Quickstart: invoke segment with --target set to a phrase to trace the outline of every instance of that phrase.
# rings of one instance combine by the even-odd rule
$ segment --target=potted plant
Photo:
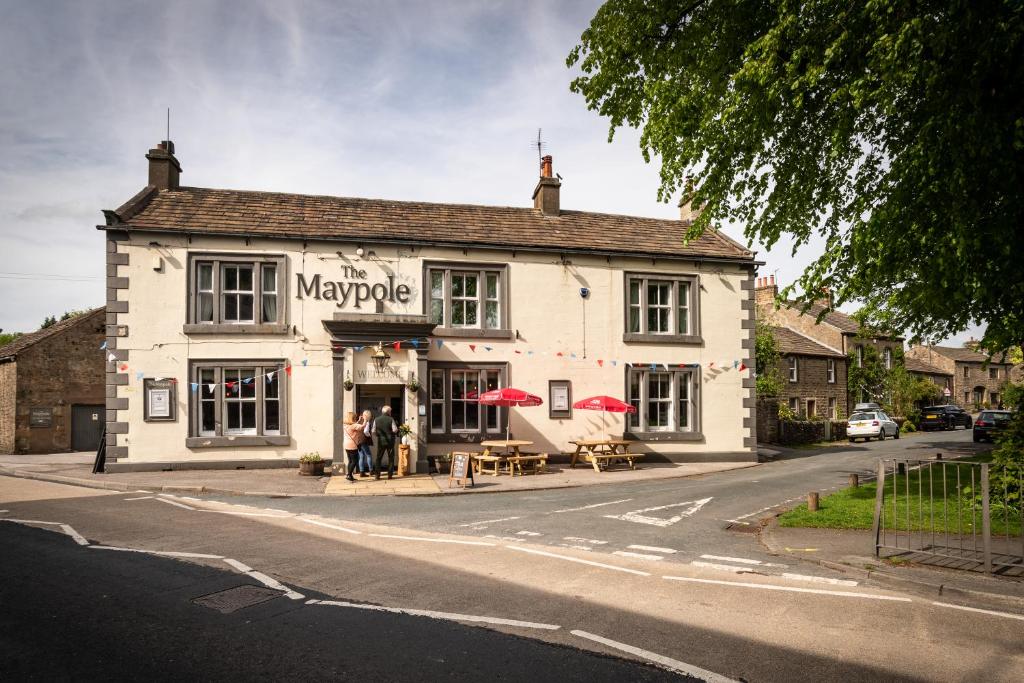
[[[398,428],[399,435],[401,436],[401,441],[402,445],[409,445],[409,441],[411,440],[412,429],[407,423],[401,423]]]
[[[343,382],[343,386],[346,391],[351,391],[354,387],[354,383],[351,378],[351,376],[346,373],[346,376]]]
[[[407,381],[406,387],[409,391],[413,392],[417,392],[420,388],[421,385],[415,375],[411,375]]]
[[[325,463],[318,452],[310,452],[302,455],[299,460],[299,471],[300,475],[309,476],[323,476]]]

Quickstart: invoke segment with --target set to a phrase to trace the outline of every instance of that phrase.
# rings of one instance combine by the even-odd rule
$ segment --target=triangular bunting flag
[[[226,382],[225,385],[228,390],[232,390],[237,382]]]
[[[617,362],[616,360],[612,360],[611,363],[613,367],[617,366]]]
[[[105,341],[99,346],[100,350],[105,350],[107,347],[107,342]]]
[[[210,393],[214,393],[216,389],[217,385],[213,383],[208,383],[206,386],[208,390]]]
[[[254,378],[250,377],[243,380],[243,384],[247,384],[247,385],[252,383]]]
[[[190,387],[192,392],[196,392],[199,388],[199,384],[197,383],[190,383]]]
[[[292,373],[292,367],[293,366],[289,365],[285,367],[285,371],[288,376],[291,377]]]
[[[670,370],[669,365],[668,363],[664,363],[663,365],[666,371],[668,371]]]
[[[535,353],[532,351],[528,351],[527,354],[529,356],[531,356]]]
[[[577,357],[575,353],[571,353],[570,356],[571,359],[576,359]]]
[[[514,350],[514,353],[516,354],[520,354],[523,353],[519,350]]]
[[[599,359],[596,361],[599,367],[603,367],[603,360]]]
[[[738,368],[741,372],[742,371],[748,368],[747,367],[744,363],[741,363]]]
[[[419,341],[420,340],[414,339],[410,341],[412,342],[411,343],[415,349],[419,347]]]
[[[354,346],[353,349],[355,351],[361,351],[366,347],[361,345],[359,346]]]
[[[476,346],[475,344],[470,344],[468,345],[471,351],[475,352]]]
[[[656,363],[651,363],[650,365],[650,369],[653,371],[657,369],[657,367]]]
[[[144,377],[144,373],[140,371],[135,374],[137,380],[140,380]]]
[[[562,352],[558,352],[557,351],[556,356],[561,357],[563,356],[563,354]]]
[[[739,364],[739,362],[738,360],[734,360],[733,363],[733,368],[737,368]]]
[[[484,349],[489,352],[493,350],[492,347],[488,346],[485,346]]]
[[[114,362],[118,359],[117,358],[113,353],[109,353],[107,357],[107,361]]]
[[[709,363],[709,369],[713,369],[715,366],[715,362],[713,361]]]
[[[303,367],[306,367],[308,364],[308,359],[303,359],[301,362]]]
[[[122,372],[124,372],[128,370],[128,365],[126,364],[122,364],[119,366],[119,370]]]
[[[396,350],[400,350],[401,342],[402,341],[395,341],[393,344],[394,349]]]
[[[266,373],[265,377],[267,382],[272,382],[275,373],[273,370],[272,372]]]

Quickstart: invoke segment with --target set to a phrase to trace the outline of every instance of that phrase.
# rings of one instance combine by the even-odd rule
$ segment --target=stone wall
[[[100,348],[104,340],[105,312],[101,309],[61,333],[45,338],[19,352],[17,358],[17,395],[15,451],[23,453],[39,453],[67,451],[71,448],[72,406],[76,404],[103,405],[105,401],[104,378],[104,356]],[[31,427],[30,420],[32,409],[48,409],[52,410],[52,427]]]
[[[974,410],[976,404],[983,404],[988,403],[990,407],[996,407],[1001,400],[1006,383],[1010,379],[1009,372],[1012,366],[1008,364],[992,364],[986,365],[981,362],[956,361],[954,374],[951,400],[961,407],[969,411]],[[975,389],[981,389],[981,401],[975,394]],[[991,371],[995,371],[996,377],[991,377]]]
[[[814,400],[814,415],[821,418],[832,418],[828,411],[828,398],[834,398],[836,403],[836,419],[843,419],[848,415],[847,396],[847,360],[841,357],[834,358],[836,369],[836,381],[832,383],[827,382],[827,364],[829,358],[798,355],[798,381],[794,383],[789,381],[789,355],[785,355],[780,358],[779,369],[782,385],[779,400],[788,405],[791,398],[799,399],[799,414],[807,415],[808,399]]]
[[[17,370],[15,362],[0,363],[0,453],[9,454],[14,452],[15,442],[15,404]]]
[[[778,410],[779,400],[774,398],[757,398],[757,413],[756,417],[757,439],[758,443],[778,443]]]

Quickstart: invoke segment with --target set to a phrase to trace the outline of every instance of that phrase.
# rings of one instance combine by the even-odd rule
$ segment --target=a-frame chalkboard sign
[[[465,452],[454,452],[452,454],[449,481],[449,489],[454,481],[463,487],[474,485],[472,463],[472,454]]]

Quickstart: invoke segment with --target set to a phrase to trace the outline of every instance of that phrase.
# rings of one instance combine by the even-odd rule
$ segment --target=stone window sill
[[[183,333],[188,335],[207,334],[231,334],[244,335],[267,334],[287,334],[289,330],[289,325],[282,323],[254,324],[200,324],[190,323],[183,326]]]
[[[625,440],[634,440],[648,442],[704,442],[704,436],[702,432],[625,432],[623,436]]]
[[[198,448],[219,448],[265,446],[288,446],[292,443],[290,437],[286,435],[274,436],[224,436],[190,437],[186,439],[186,447],[191,449]]]
[[[505,329],[456,328],[451,328],[435,327],[431,336],[440,337],[467,338],[472,339],[513,339],[513,330]]]
[[[683,335],[661,334],[633,333],[625,333],[622,340],[627,343],[653,343],[682,344],[699,345],[703,344],[703,338],[699,335]]]

